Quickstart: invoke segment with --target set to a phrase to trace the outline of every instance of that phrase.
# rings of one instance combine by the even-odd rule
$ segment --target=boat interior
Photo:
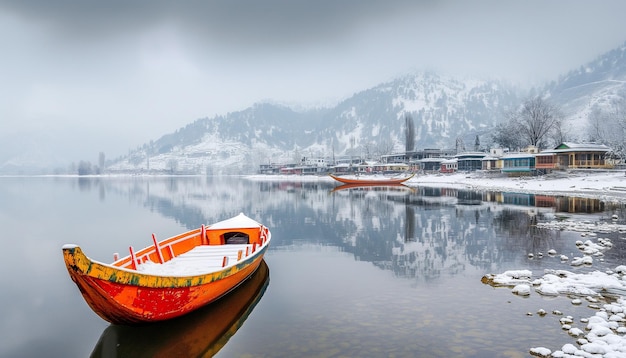
[[[213,230],[209,227],[203,227],[158,242],[154,234],[152,236],[153,244],[137,252],[133,250],[132,245],[129,249],[130,255],[120,258],[115,253],[113,266],[136,270],[138,266],[149,261],[155,263],[163,264],[190,251],[204,247],[222,255],[240,259],[256,251],[257,247],[265,244],[270,233],[265,226],[249,228],[237,228],[217,229]],[[223,249],[217,250],[217,246],[223,246]],[[248,246],[248,251],[240,248]]]

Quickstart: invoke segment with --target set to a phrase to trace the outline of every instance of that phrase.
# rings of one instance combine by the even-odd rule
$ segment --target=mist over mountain
[[[320,108],[297,111],[285,106],[267,103],[260,103],[242,111],[216,117],[199,119],[174,133],[166,135],[154,142],[145,145],[110,166],[110,170],[130,171],[148,169],[148,157],[151,170],[211,173],[243,173],[256,171],[260,163],[275,163],[298,162],[302,156],[330,158],[336,156],[350,155],[375,158],[379,155],[405,151],[405,115],[413,117],[416,136],[416,148],[453,148],[458,137],[468,137],[473,142],[476,135],[485,135],[501,118],[504,113],[520,103],[519,90],[500,81],[459,80],[428,71],[406,75],[355,94],[331,108]]]
[[[551,101],[560,106],[565,117],[571,126],[570,134],[574,139],[583,140],[588,139],[588,118],[591,112],[595,110],[610,112],[614,111],[619,103],[626,99],[626,43],[620,47],[610,51],[599,57],[594,61],[581,66],[560,77],[557,81],[553,81],[544,88],[542,93],[549,97]]]
[[[141,145],[124,156],[107,161],[107,170],[113,172],[161,172],[223,174],[254,173],[261,163],[298,163],[302,157],[320,157],[357,156],[372,158],[405,150],[405,115],[413,119],[415,131],[415,150],[430,148],[455,148],[456,143],[466,143],[466,150],[473,150],[475,138],[479,137],[481,149],[490,148],[493,127],[531,95],[542,95],[561,108],[565,118],[568,140],[577,141],[588,140],[588,115],[595,110],[609,111],[626,98],[626,48],[625,44],[539,88],[530,91],[503,81],[466,78],[455,78],[431,71],[410,73],[357,93],[333,106],[316,108],[299,109],[275,103],[258,103],[243,110],[209,118],[200,118],[172,133],[166,134],[156,140]],[[0,164],[0,172],[14,172],[20,169],[20,158],[30,158],[28,163],[31,168],[36,159],[21,152]]]

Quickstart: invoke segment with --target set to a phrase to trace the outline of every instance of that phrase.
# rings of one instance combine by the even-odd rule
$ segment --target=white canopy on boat
[[[221,230],[235,228],[241,228],[239,229],[248,228],[257,228],[261,226],[261,224],[254,220],[248,217],[242,213],[234,217],[221,221],[209,226],[206,230]]]

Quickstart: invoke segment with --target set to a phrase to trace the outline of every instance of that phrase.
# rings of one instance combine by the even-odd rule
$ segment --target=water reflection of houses
[[[534,224],[547,213],[557,212],[576,213],[592,213],[604,211],[604,203],[597,199],[501,192],[480,192],[462,189],[446,188],[418,188],[404,203],[415,210],[406,210],[406,216],[403,243],[396,242],[391,249],[391,262],[384,266],[378,263],[381,268],[392,270],[396,276],[426,280],[435,279],[443,274],[452,274],[465,270],[467,266],[488,267],[503,260],[505,256],[517,255],[527,252],[543,251],[553,248],[559,249],[559,242],[554,240],[559,233],[544,231],[539,232]],[[499,235],[509,239],[495,240]]]
[[[466,270],[468,266],[487,267],[495,262],[501,261],[503,250],[493,248],[495,233],[492,223],[499,212],[490,209],[487,205],[473,205],[475,197],[467,192],[461,192],[461,202],[467,200],[472,202],[470,212],[459,208],[468,207],[464,203],[459,204],[458,191],[445,189],[442,196],[419,197],[414,195],[411,201],[406,202],[405,207],[413,209],[405,211],[405,226],[401,242],[397,238],[392,248],[390,268],[396,276],[428,281],[446,274],[454,274]],[[433,202],[440,205],[433,206]]]
[[[604,203],[597,199],[584,198],[566,197],[556,197],[556,208],[558,212],[579,213],[595,213],[604,211]]]
[[[541,208],[552,208],[556,212],[579,213],[594,213],[601,212],[605,210],[604,202],[599,199],[593,198],[542,195],[527,193],[488,191],[477,191],[462,189],[451,188],[419,187],[414,191],[411,200],[415,202],[417,197],[428,198],[432,201],[446,202],[458,205],[479,205],[485,203],[496,203],[506,205]],[[451,198],[457,200],[448,200]]]
[[[428,210],[423,206],[424,198],[412,193],[411,200],[404,205],[415,207],[413,211],[406,210],[406,226],[402,242],[395,242],[391,250],[391,262],[386,266],[398,276],[423,280],[435,279],[443,274],[452,274],[465,270],[469,267],[489,268],[503,260],[510,261],[519,256],[529,252],[545,252],[549,249],[561,250],[564,241],[559,240],[560,232],[538,229],[536,223],[551,217],[553,212],[583,213],[602,212],[605,205],[599,200],[595,199],[499,192],[474,192],[466,190],[449,189],[445,190],[437,189],[442,205]],[[422,193],[433,194],[433,189]],[[453,197],[457,201],[449,201]],[[427,199],[433,201],[432,196]]]
[[[555,212],[578,213],[594,213],[604,211],[604,204],[600,199],[563,196],[554,196],[519,193],[500,192],[498,193],[490,193],[484,197],[487,200],[503,204],[541,208],[553,208]]]

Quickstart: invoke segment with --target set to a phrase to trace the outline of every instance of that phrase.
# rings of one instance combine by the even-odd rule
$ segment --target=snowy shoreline
[[[532,193],[590,197],[626,201],[626,176],[623,170],[600,172],[593,171],[583,172],[583,171],[559,174],[552,174],[534,177],[509,177],[502,175],[491,175],[480,172],[470,173],[459,173],[447,175],[441,174],[430,174],[417,176],[411,179],[407,184],[421,186],[450,186],[469,189],[480,190],[511,191],[523,193]]]
[[[581,318],[577,328],[573,316],[564,316],[560,319],[561,329],[574,339],[574,343],[566,343],[559,349],[553,351],[545,347],[539,346],[529,348],[529,353],[534,356],[545,357],[626,357],[626,266],[621,265],[605,272],[596,270],[588,273],[574,273],[569,271],[545,269],[538,278],[528,269],[507,271],[500,274],[484,274],[483,283],[498,287],[508,287],[513,294],[524,296],[534,293],[543,296],[560,296],[564,299],[570,298],[573,305],[579,305],[586,301],[590,309],[594,311],[589,317]],[[464,188],[476,190],[512,191],[522,193],[587,197],[608,201],[626,202],[626,177],[622,171],[610,172],[582,172],[536,177],[509,178],[502,176],[490,177],[480,173],[444,175],[427,175],[414,178],[408,185]],[[606,223],[602,226],[565,221],[541,223],[544,228],[556,230],[581,231],[581,235],[597,239],[597,244],[589,240],[583,242],[578,240],[579,257],[569,258],[561,255],[560,260],[570,261],[572,266],[591,266],[594,258],[602,257],[604,251],[611,249],[613,245],[610,240],[596,237],[597,233],[608,231],[626,233],[624,226],[613,223]],[[536,314],[545,315],[540,309]],[[555,311],[555,315],[563,314]]]
[[[590,309],[597,310],[594,315],[580,320],[583,329],[575,327],[573,317],[567,316],[561,318],[561,329],[567,331],[570,337],[575,338],[575,344],[569,343],[554,351],[542,346],[528,348],[532,356],[547,357],[626,357],[626,295],[626,266],[620,266],[606,272],[595,271],[585,274],[577,274],[562,270],[546,270],[540,278],[533,279],[533,273],[529,270],[514,270],[495,275],[487,273],[483,278],[483,282],[491,285],[509,287],[514,295],[530,295],[533,291],[540,295],[574,297],[571,304],[578,305],[587,299]],[[512,191],[522,193],[586,197],[609,201],[626,202],[626,177],[623,171],[597,172],[590,171],[532,177],[511,178],[503,176],[490,176],[479,172],[466,174],[439,175],[435,174],[418,176],[411,179],[407,185],[464,188],[474,190]],[[577,243],[582,257],[573,258],[572,265],[582,264],[591,265],[592,259],[613,246],[610,241],[598,238],[598,245],[589,241]],[[544,223],[545,227],[557,230],[580,231],[580,223]],[[598,227],[586,227],[583,234],[594,236]],[[601,293],[610,294],[615,301],[601,304],[606,298]],[[623,233],[621,225],[612,224],[617,232]],[[570,224],[569,228],[561,224]],[[546,312],[536,312],[540,315]]]
[[[403,184],[413,187],[423,186],[428,187],[442,187],[483,191],[487,190],[498,191],[509,191],[521,193],[546,194],[544,195],[587,197],[611,201],[621,201],[626,202],[626,176],[624,170],[604,171],[593,171],[592,170],[550,174],[541,176],[511,177],[501,174],[492,174],[479,171],[468,173],[440,174],[418,174]],[[301,175],[243,175],[246,179],[256,181],[280,181],[309,182],[314,181],[337,182],[329,176]]]
[[[624,170],[599,171],[595,170],[580,170],[569,172],[559,172],[541,176],[509,177],[500,173],[487,173],[482,171],[447,174],[427,174],[419,173],[403,184],[412,187],[436,187],[482,191],[499,191],[560,196],[571,196],[602,199],[602,200],[626,202],[626,174]],[[243,175],[231,175],[253,181],[303,182],[324,182],[340,184],[328,175],[241,174]],[[33,177],[101,178],[140,178],[163,177],[205,177],[205,175],[121,174],[112,174],[107,174],[79,176],[78,175],[0,176],[0,178]]]

